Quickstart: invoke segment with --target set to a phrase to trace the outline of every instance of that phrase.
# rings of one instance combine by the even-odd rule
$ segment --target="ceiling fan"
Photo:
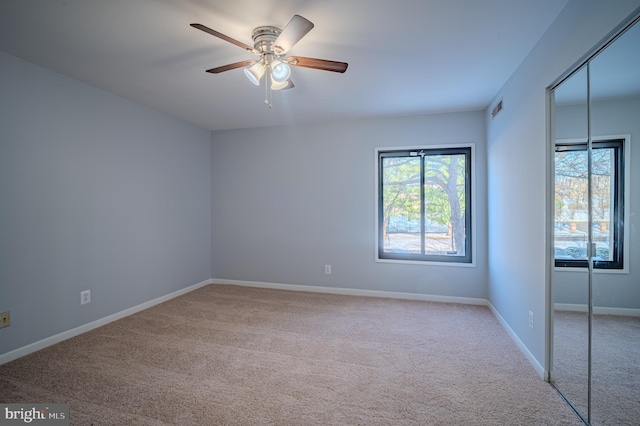
[[[244,68],[244,73],[253,84],[258,85],[265,74],[267,97],[264,102],[270,106],[270,90],[276,90],[289,89],[294,87],[290,77],[291,73],[291,66],[297,66],[341,73],[346,71],[349,64],[342,62],[297,56],[286,56],[287,52],[313,28],[314,24],[308,20],[296,14],[283,29],[273,26],[259,26],[252,31],[253,47],[200,24],[194,22],[191,26],[235,45],[257,56],[257,60],[246,60],[229,64],[206,70],[206,72],[215,74],[239,68]]]

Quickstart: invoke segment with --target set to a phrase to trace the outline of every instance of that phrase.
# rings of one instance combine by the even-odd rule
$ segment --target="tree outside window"
[[[470,231],[471,225],[470,191],[471,167],[471,147],[455,148],[423,149],[379,152],[379,213],[378,257],[384,259],[437,261],[471,263]]]

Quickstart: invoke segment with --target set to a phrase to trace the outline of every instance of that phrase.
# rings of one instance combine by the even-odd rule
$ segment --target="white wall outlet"
[[[328,275],[332,274],[332,270],[331,265],[325,265],[324,273]]]
[[[6,312],[0,313],[0,328],[6,327],[10,325],[10,312],[8,311]]]
[[[534,315],[532,311],[529,311],[529,326],[533,331],[534,327]]]
[[[80,303],[81,305],[90,303],[91,301],[91,295],[90,290],[85,290],[80,293]]]

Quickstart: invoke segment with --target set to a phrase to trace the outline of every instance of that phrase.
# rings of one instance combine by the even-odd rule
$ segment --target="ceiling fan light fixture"
[[[288,88],[291,84],[289,80],[287,80],[280,82],[276,81],[272,75],[271,80],[271,89],[274,90],[279,90],[283,89]]]
[[[281,83],[286,82],[289,78],[291,74],[291,69],[288,63],[278,60],[274,60],[271,64],[271,73],[272,79],[276,82]]]
[[[248,67],[243,70],[248,79],[255,85],[259,86],[260,81],[266,70],[264,66],[261,62],[255,62],[252,66]]]
[[[254,28],[251,36],[253,40],[253,47],[201,24],[195,23],[191,24],[192,27],[239,47],[245,51],[256,55],[260,59],[240,61],[205,70],[209,73],[216,74],[241,68],[247,77],[255,86],[260,86],[260,81],[265,75],[265,90],[266,98],[265,102],[271,109],[271,91],[276,90],[292,89],[294,85],[290,78],[291,72],[291,66],[295,66],[342,73],[346,71],[348,63],[314,58],[292,56],[286,57],[289,50],[305,36],[314,26],[310,21],[298,15],[294,15],[284,29],[273,26],[262,26]]]

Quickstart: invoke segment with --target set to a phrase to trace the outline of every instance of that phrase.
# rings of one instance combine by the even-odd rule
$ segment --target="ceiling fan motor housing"
[[[252,38],[254,42],[254,48],[263,55],[271,53],[276,55],[280,55],[285,52],[278,51],[278,47],[273,45],[273,44],[282,31],[280,28],[272,26],[261,26],[254,29],[252,33]]]

